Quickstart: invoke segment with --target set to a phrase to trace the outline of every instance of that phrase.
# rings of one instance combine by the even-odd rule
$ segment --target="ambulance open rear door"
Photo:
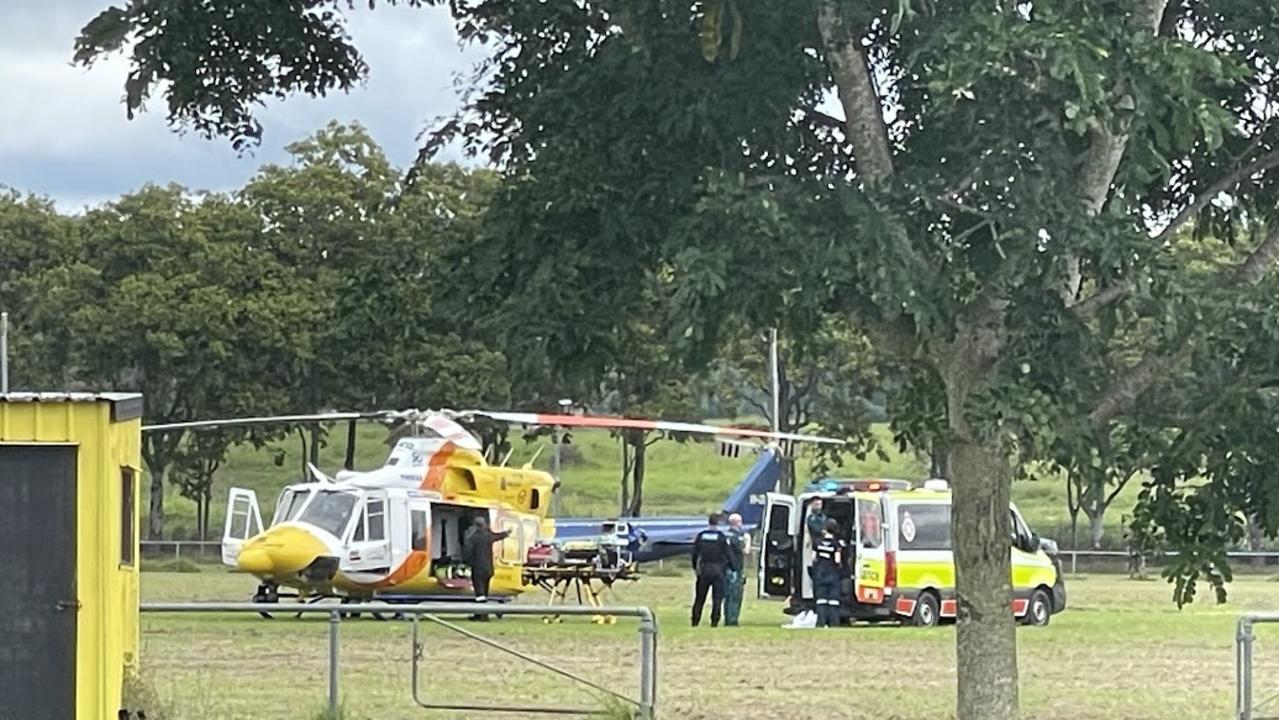
[[[799,523],[797,499],[787,494],[767,493],[766,506],[762,527],[760,561],[758,576],[758,597],[763,598],[786,598],[793,595],[797,564],[800,560],[797,543]]]

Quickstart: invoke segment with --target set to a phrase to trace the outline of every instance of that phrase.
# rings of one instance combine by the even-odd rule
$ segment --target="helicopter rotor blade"
[[[261,425],[286,424],[299,424],[325,422],[335,422],[345,420],[351,421],[371,419],[394,419],[399,414],[395,411],[380,411],[376,412],[342,412],[220,419],[146,425],[142,427],[142,432],[164,432],[178,430],[202,430]]]
[[[470,410],[456,414],[463,417],[472,416],[482,416],[514,424],[570,427],[655,430],[721,436],[840,445],[846,444],[843,439],[796,433],[777,433],[765,430],[673,421],[638,419],[608,416],[593,416]]]

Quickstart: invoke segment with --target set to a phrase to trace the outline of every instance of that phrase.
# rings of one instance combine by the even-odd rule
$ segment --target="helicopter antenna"
[[[538,446],[537,450],[535,451],[533,455],[523,466],[524,469],[527,469],[531,468],[533,464],[541,453],[545,448],[545,444],[543,444]],[[509,458],[509,452],[508,454],[508,460]]]

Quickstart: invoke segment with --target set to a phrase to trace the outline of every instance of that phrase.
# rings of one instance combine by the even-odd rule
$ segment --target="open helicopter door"
[[[777,493],[767,493],[761,546],[758,593],[760,598],[771,597],[787,598],[793,593],[796,567],[800,559],[796,539],[799,527],[798,507],[795,496]]]
[[[264,530],[255,491],[241,488],[231,488],[229,496],[222,543],[222,559],[224,564],[235,566],[241,549],[246,541]]]

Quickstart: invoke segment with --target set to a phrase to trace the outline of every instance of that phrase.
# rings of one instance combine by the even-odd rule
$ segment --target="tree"
[[[43,298],[32,285],[33,277],[59,264],[72,245],[75,229],[74,222],[58,214],[51,201],[33,196],[24,197],[16,192],[0,189],[0,311],[9,312],[11,325],[10,344],[10,384],[13,389],[35,390],[71,387],[65,360],[66,334],[58,325],[42,326],[35,322]]]
[[[1264,472],[1273,450],[1252,430],[1247,464],[1208,423],[1227,419],[1219,404],[1201,392],[1167,403],[1187,375],[1208,373],[1211,388],[1267,419],[1270,317],[1258,300],[1279,249],[1279,229],[1266,230],[1277,204],[1271,171],[1279,162],[1268,101],[1279,8],[1239,0],[1046,3],[772,2],[709,0],[695,4],[599,2],[453,3],[461,35],[492,48],[463,114],[442,126],[434,144],[459,135],[506,166],[507,180],[493,210],[512,247],[496,273],[513,296],[554,267],[560,293],[592,295],[594,314],[580,317],[581,303],[545,303],[544,342],[563,357],[608,340],[642,304],[642,269],[669,274],[675,285],[676,333],[697,360],[709,358],[733,318],[805,338],[831,315],[848,319],[877,349],[910,369],[890,412],[905,440],[945,449],[954,489],[953,520],[959,614],[956,636],[960,719],[1018,716],[1016,637],[1009,611],[1009,488],[1017,460],[1068,453],[1077,464],[1087,440],[1142,421],[1147,409],[1167,405],[1180,412],[1139,508],[1137,526],[1190,549],[1175,572],[1190,588],[1202,568],[1223,579],[1220,547],[1240,531],[1227,508],[1259,505],[1272,533],[1279,519]],[[137,38],[126,101],[131,109],[156,85],[167,93],[171,120],[243,139],[252,102],[265,94],[348,85],[364,71],[335,14],[278,9],[280,34],[259,37],[226,2],[205,3],[202,13],[182,14],[138,3],[98,16],[77,44],[82,62]],[[1197,277],[1178,266],[1176,240],[1191,225],[1238,242],[1237,263]],[[1143,341],[1119,353],[1127,337]]]
[[[879,387],[878,359],[866,339],[849,326],[845,318],[830,317],[802,345],[779,332],[778,351],[778,431],[792,433],[806,431],[816,422],[823,433],[846,438],[848,446],[819,446],[813,460],[818,472],[842,465],[845,454],[863,455],[874,450],[867,410],[867,398]],[[732,331],[706,372],[712,396],[727,406],[759,415],[773,426],[770,333],[739,328]],[[794,458],[787,456],[780,484],[783,492],[792,492],[794,479]]]
[[[677,356],[671,352],[667,339],[670,331],[664,326],[669,320],[669,292],[656,277],[647,286],[645,311],[634,317],[624,327],[617,346],[625,352],[610,357],[598,388],[595,405],[601,410],[622,416],[682,419],[693,417],[696,411],[687,372]],[[688,440],[687,434],[657,433],[636,429],[613,432],[622,444],[622,464],[619,503],[619,514],[623,516],[640,516],[642,512],[648,448],[663,438],[682,443]]]
[[[70,375],[86,385],[143,392],[149,422],[154,424],[269,412],[288,401],[282,392],[303,358],[312,351],[313,312],[307,287],[263,249],[259,220],[251,211],[222,196],[204,195],[198,202],[179,186],[146,188],[86,214],[77,242],[63,263],[32,278],[32,285],[44,299],[33,322],[42,328],[61,328]],[[221,452],[209,454],[205,441],[189,441],[187,432],[146,433],[141,451],[151,477],[148,538],[164,537],[164,483],[175,463],[189,459],[197,448],[202,461],[217,464]],[[207,497],[207,482],[194,494]]]
[[[409,185],[362,126],[331,123],[317,133],[288,147],[293,162],[288,166],[265,166],[239,194],[264,219],[269,246],[280,262],[294,268],[315,290],[317,342],[329,351],[311,357],[293,383],[294,410],[312,412],[328,407],[383,408],[502,403],[509,392],[501,354],[468,337],[467,321],[444,310],[442,284],[457,269],[448,264],[449,254],[475,240],[478,214],[485,204],[493,182],[484,171],[468,172],[454,166],[424,166]],[[310,453],[318,452],[319,429],[311,436]]]

